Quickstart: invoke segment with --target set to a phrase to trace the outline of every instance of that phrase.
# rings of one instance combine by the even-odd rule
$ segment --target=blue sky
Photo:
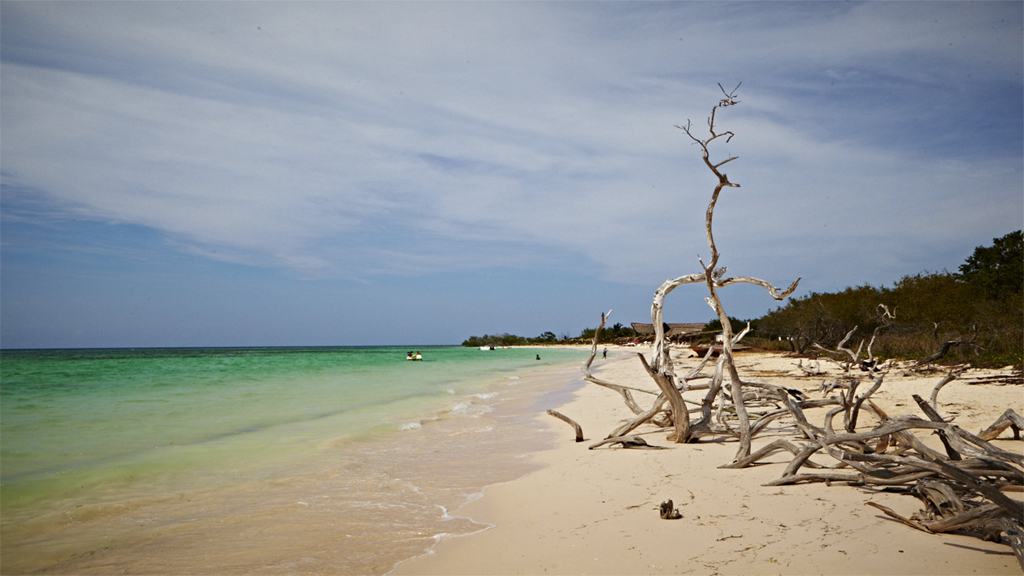
[[[1024,223],[1024,50],[1022,2],[624,2],[3,2],[0,6],[0,236],[0,346],[11,347],[448,344],[486,333],[576,335],[612,308],[611,322],[649,321],[652,293],[665,279],[699,271],[698,256],[708,257],[702,218],[715,181],[679,124],[702,127],[723,86],[739,87],[740,104],[719,114],[717,123],[737,136],[715,149],[741,188],[726,190],[717,207],[715,237],[730,275],[757,276],[782,287],[803,276],[797,295],[865,284],[886,285],[908,274],[957,268],[974,250]],[[758,317],[777,305],[760,287],[723,288],[726,310],[734,317]],[[700,286],[677,289],[665,303],[668,322],[711,320]]]

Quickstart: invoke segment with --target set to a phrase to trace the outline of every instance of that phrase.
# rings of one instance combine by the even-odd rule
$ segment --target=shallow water
[[[2,573],[236,574],[241,573],[384,574],[400,561],[425,552],[444,534],[463,534],[486,528],[449,514],[488,484],[514,479],[533,469],[523,455],[550,441],[530,417],[559,402],[579,386],[578,367],[583,351],[545,348],[542,362],[534,360],[535,350],[423,349],[425,362],[404,362],[405,349],[262,349],[215,351],[91,351],[75,353],[4,353],[2,365],[2,486]]]

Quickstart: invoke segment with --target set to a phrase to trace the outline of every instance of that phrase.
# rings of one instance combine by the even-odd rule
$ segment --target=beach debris
[[[674,507],[674,502],[670,499],[660,503],[660,518],[670,520],[681,519],[682,515],[677,508]]]
[[[817,359],[813,361],[813,365],[809,362],[807,366],[803,365],[802,359],[798,361],[796,367],[803,372],[806,376],[820,376],[826,373],[820,369],[820,363]]]
[[[1024,426],[1024,418],[1018,415],[1011,409],[1007,409],[991,426],[980,432],[978,436],[984,440],[991,440],[998,437],[1007,427],[1012,429],[1014,441],[1022,439],[1020,433]]]
[[[877,361],[873,356],[872,349],[878,334],[892,326],[891,319],[895,318],[886,305],[882,303],[877,305],[876,310],[881,310],[879,317],[879,324],[874,330],[867,346],[865,359],[859,358],[864,347],[864,340],[861,341],[856,352],[844,347],[859,327],[855,325],[837,345],[835,350],[828,349],[815,342],[814,347],[828,354],[839,355],[839,359],[828,357],[825,358],[837,364],[848,375],[854,367],[861,372],[878,372],[887,371],[891,367],[891,363],[885,366],[879,366]],[[843,356],[848,356],[849,360],[844,359]]]
[[[788,449],[796,455],[779,478],[764,485],[771,486],[816,482],[842,483],[916,496],[926,507],[908,519],[879,503],[867,502],[898,522],[929,533],[971,532],[986,540],[1010,546],[1024,571],[1024,504],[1004,493],[1024,491],[1024,455],[1000,449],[989,442],[1008,428],[1013,428],[1016,440],[1024,420],[1010,408],[989,427],[975,435],[947,421],[936,408],[940,386],[936,386],[930,402],[915,393],[913,399],[928,419],[907,415],[892,417],[868,399],[866,407],[880,423],[868,431],[835,433],[830,421],[838,412],[834,409],[829,412],[823,427],[812,426],[807,420],[799,403],[791,402],[787,407],[809,442],[801,446],[782,446],[776,441],[741,463],[745,467],[782,448]],[[809,464],[809,456],[823,452],[837,461],[836,465],[811,472],[799,473],[802,467]],[[925,430],[938,435],[946,454],[930,449],[914,434],[913,430]],[[852,404],[852,393],[842,399],[841,410]]]
[[[547,410],[548,414],[561,420],[567,423],[573,427],[575,431],[575,441],[580,442],[584,441],[583,432],[581,426],[571,418],[555,410]]]
[[[636,448],[663,449],[663,447],[657,446],[653,446],[647,443],[645,439],[637,435],[626,435],[606,438],[587,447],[591,450],[607,444],[621,444],[623,448]]]

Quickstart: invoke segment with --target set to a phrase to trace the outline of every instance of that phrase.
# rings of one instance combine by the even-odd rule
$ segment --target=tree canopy
[[[959,269],[961,277],[970,284],[984,291],[988,298],[997,298],[1003,295],[1020,294],[1024,286],[1024,233],[1020,230],[995,239],[990,247],[979,246]]]
[[[1024,247],[1021,230],[994,239],[992,246],[978,247],[961,267],[959,275],[946,271],[935,273],[926,272],[903,277],[890,287],[858,286],[835,293],[814,293],[798,298],[754,321],[757,336],[769,339],[782,338],[793,351],[806,352],[815,343],[828,347],[834,345],[854,328],[865,339],[881,328],[880,337],[875,349],[881,356],[925,357],[941,343],[952,340],[972,340],[969,346],[960,347],[949,359],[993,365],[1021,364],[1024,339]],[[885,317],[878,305],[883,303],[896,318]]]

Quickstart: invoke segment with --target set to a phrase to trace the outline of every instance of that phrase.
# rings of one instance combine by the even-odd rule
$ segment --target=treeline
[[[525,337],[509,334],[472,336],[464,341],[461,345],[466,347],[532,345],[592,343],[596,328],[586,328],[576,337],[565,335],[558,337],[555,333],[548,331],[536,337]],[[631,327],[617,323],[601,330],[599,343],[621,343],[639,339],[638,335]]]
[[[941,350],[949,342],[939,362],[969,362],[976,366],[1024,366],[1024,232],[1019,230],[993,240],[993,246],[978,247],[956,272],[921,273],[901,278],[890,287],[861,286],[848,288],[838,293],[814,293],[788,300],[786,304],[758,319],[748,320],[730,319],[735,334],[749,322],[752,330],[743,343],[759,348],[808,353],[817,351],[814,343],[833,350],[850,331],[855,329],[847,345],[855,351],[861,342],[866,347],[874,334],[873,355],[877,358],[924,359]],[[547,332],[533,338],[505,334],[474,336],[463,342],[463,346],[510,346],[514,345],[592,343],[595,329],[587,328],[575,337]],[[631,327],[616,324],[602,330],[599,342],[607,344],[651,339],[639,336]],[[717,319],[705,326],[699,339],[708,340],[722,327]]]
[[[545,332],[539,336],[530,338],[506,333],[495,335],[472,336],[462,342],[462,346],[466,347],[499,346],[509,346],[535,344],[553,344],[558,342],[558,339],[553,332]]]
[[[939,351],[949,342],[941,361],[964,362],[986,366],[1023,365],[1024,361],[1024,233],[1017,231],[994,240],[993,246],[978,247],[957,272],[922,273],[902,278],[891,287],[853,286],[837,293],[813,293],[789,301],[783,306],[751,322],[754,340],[762,346],[788,349],[800,353],[812,351],[816,343],[833,350],[850,330],[856,329],[847,346],[855,350],[862,340],[865,347],[875,333],[876,339],[871,351],[878,358],[925,358]]]

